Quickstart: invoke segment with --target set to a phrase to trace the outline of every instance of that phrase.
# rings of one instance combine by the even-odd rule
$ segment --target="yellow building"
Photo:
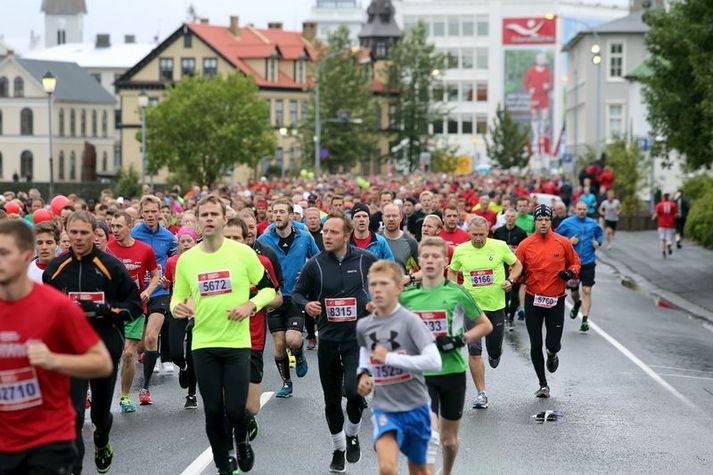
[[[283,31],[281,23],[270,23],[267,29],[258,29],[251,25],[240,26],[238,17],[231,16],[228,26],[211,25],[206,18],[199,23],[185,23],[137,64],[118,79],[116,85],[121,102],[121,150],[123,167],[133,166],[137,171],[141,170],[141,144],[136,138],[141,126],[141,115],[139,105],[139,94],[145,90],[149,97],[149,107],[159,102],[167,87],[184,77],[198,74],[209,76],[239,71],[254,78],[259,89],[259,95],[270,104],[271,120],[277,139],[277,148],[273,163],[286,169],[297,166],[301,159],[300,140],[295,130],[306,111],[308,102],[307,81],[308,65],[315,60],[315,52],[310,42],[314,39],[316,24],[308,22],[304,23],[302,32]],[[234,176],[238,181],[244,181],[254,172],[243,166],[238,168]],[[167,177],[167,170],[162,170],[155,178],[155,183],[164,183]]]

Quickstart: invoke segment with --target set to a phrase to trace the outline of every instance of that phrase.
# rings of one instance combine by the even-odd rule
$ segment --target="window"
[[[432,98],[434,102],[442,102],[444,99],[444,88],[443,84],[439,82],[440,83],[434,84],[432,94]]]
[[[300,104],[300,119],[304,121],[307,117],[308,111],[308,103],[306,100],[302,100]]]
[[[28,108],[24,108],[21,112],[21,135],[33,135],[33,114],[32,110]]]
[[[121,121],[121,110],[119,109],[115,109],[114,112],[114,117],[115,125],[116,127],[120,127]]]
[[[102,170],[103,172],[107,172],[108,164],[108,155],[106,151],[104,151],[102,155]]]
[[[58,179],[63,180],[65,179],[65,156],[63,151],[60,151],[59,155],[58,166]]]
[[[449,118],[447,122],[447,132],[449,135],[453,135],[458,134],[458,122],[457,120],[453,118]]]
[[[74,151],[70,151],[69,170],[69,180],[76,180],[76,156]]]
[[[64,110],[62,107],[59,111],[59,136],[63,137],[65,134],[65,117]]]
[[[195,58],[181,58],[181,72],[182,76],[193,76],[195,73]]]
[[[439,119],[433,122],[433,134],[443,134],[443,121]]]
[[[159,58],[159,80],[166,81],[173,81],[173,67],[174,67],[172,58]]]
[[[463,82],[461,85],[461,89],[462,93],[461,100],[463,102],[473,102],[474,98],[474,93],[473,95],[474,90],[472,82]]]
[[[0,135],[2,135],[3,124],[2,121],[2,110],[0,110]]]
[[[417,22],[417,18],[413,16],[408,15],[404,15],[403,20],[403,30],[407,30],[414,27],[415,26]]]
[[[75,110],[71,108],[70,113],[70,136],[73,137],[76,135],[76,119]]]
[[[443,17],[434,17],[433,20],[433,36],[436,37],[441,37],[445,36],[445,21]]]
[[[208,77],[214,77],[217,73],[217,58],[212,57],[210,58],[203,58],[203,76]]]
[[[191,48],[192,46],[192,35],[190,31],[186,27],[183,37],[184,48]]]
[[[478,15],[476,18],[477,32],[477,36],[484,37],[489,35],[489,20],[487,15]]]
[[[24,97],[24,80],[20,77],[16,77],[14,80],[14,97]]]
[[[275,100],[275,126],[280,127],[283,125],[284,107],[284,102],[282,99],[279,99]]]
[[[21,153],[20,173],[21,177],[27,178],[27,181],[32,181],[33,171],[33,156],[32,152],[26,150]]]
[[[387,56],[386,49],[386,43],[383,41],[379,41],[376,43],[375,56],[377,58],[384,58]]]
[[[305,68],[305,60],[301,59],[298,59],[295,63],[295,81],[299,83],[303,83],[306,81]]]
[[[389,128],[392,129],[396,129],[397,127],[397,106],[394,104],[389,104],[388,109],[388,118]]]
[[[447,99],[448,102],[457,102],[458,100],[458,83],[452,83],[446,85],[446,89]]]
[[[471,48],[462,48],[461,51],[461,69],[472,69],[474,66],[474,50]]]
[[[106,110],[105,109],[102,113],[102,136],[104,137],[108,137],[108,114]]]
[[[479,102],[487,102],[488,98],[488,87],[487,83],[477,83],[476,88],[476,100]]]
[[[624,135],[624,104],[607,104],[607,136],[609,139],[622,138]]]
[[[620,79],[623,77],[624,65],[624,53],[623,51],[624,47],[623,43],[611,43],[609,46],[609,70],[608,68],[609,79]]]
[[[98,125],[98,121],[97,112],[96,110],[92,110],[92,120],[91,125],[92,133],[92,137],[97,137]]]
[[[476,119],[476,133],[482,135],[488,134],[487,133],[487,116],[477,116]]]
[[[0,151],[0,179],[3,175],[3,165],[2,154]]]
[[[462,22],[461,26],[462,30],[461,32],[463,37],[470,37],[474,36],[475,31],[475,27],[474,18],[471,16],[462,16]]]
[[[289,123],[290,127],[294,128],[297,126],[298,118],[298,104],[297,100],[290,100],[290,112],[289,110],[290,117],[290,121]]]
[[[66,31],[64,30],[58,30],[57,33],[57,45],[61,45],[66,43]]]
[[[462,115],[461,128],[461,133],[465,135],[469,135],[473,133],[473,121],[472,116],[468,115],[464,115],[463,117]]]
[[[277,82],[277,59],[273,57],[266,59],[266,77],[269,82]]]
[[[457,49],[450,49],[445,52],[446,58],[446,68],[451,69],[457,69],[459,65],[458,64],[459,61],[458,58],[459,53]]]
[[[82,109],[80,117],[80,136],[82,137],[86,137],[86,132],[87,128],[86,127],[87,125],[86,110]]]
[[[447,20],[448,22],[448,36],[460,36],[460,18],[457,16],[449,16]]]
[[[101,84],[101,75],[97,73],[92,73],[89,75],[97,81],[97,82]]]
[[[475,61],[476,69],[483,70],[487,70],[489,65],[488,56],[488,48],[476,48],[475,51],[476,60]]]
[[[275,155],[275,159],[276,165],[283,173],[284,175],[284,152],[281,146],[276,149]]]
[[[8,97],[9,93],[8,92],[8,80],[7,78],[3,76],[4,77],[0,77],[0,97]]]

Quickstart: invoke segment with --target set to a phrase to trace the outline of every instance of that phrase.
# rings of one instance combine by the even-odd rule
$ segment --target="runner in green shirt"
[[[448,247],[443,239],[436,237],[424,237],[419,246],[419,264],[423,277],[422,284],[407,289],[400,295],[400,303],[420,316],[433,335],[441,354],[442,368],[440,372],[424,372],[431,400],[432,435],[427,460],[428,464],[435,464],[435,455],[440,441],[443,452],[443,463],[442,474],[450,475],[458,449],[458,432],[464,406],[466,386],[466,363],[461,349],[467,342],[478,341],[492,330],[492,326],[472,297],[459,284],[445,280],[444,272],[447,265]]]
[[[525,231],[528,235],[534,233],[535,229],[534,217],[529,211],[529,206],[530,202],[528,198],[524,197],[519,197],[516,202],[516,208],[518,212],[517,220],[516,221],[516,225]]]

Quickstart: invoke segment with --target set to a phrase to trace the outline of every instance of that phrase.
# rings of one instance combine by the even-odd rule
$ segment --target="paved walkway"
[[[713,252],[689,241],[684,239],[682,249],[674,249],[673,254],[665,260],[661,254],[657,231],[642,231],[640,232],[618,232],[614,239],[612,249],[598,252],[598,258],[604,263],[612,265],[624,276],[631,278],[640,288],[658,296],[671,305],[678,307],[694,315],[705,318],[713,322]]]

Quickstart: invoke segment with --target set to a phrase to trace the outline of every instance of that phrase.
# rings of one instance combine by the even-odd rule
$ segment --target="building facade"
[[[310,21],[316,23],[317,27],[317,38],[321,41],[326,41],[331,34],[343,25],[347,27],[350,33],[350,37],[356,45],[358,41],[358,35],[362,27],[366,20],[366,14],[364,9],[360,0],[316,0],[315,4],[310,11]]]
[[[87,12],[85,0],[43,0],[41,10],[45,16],[45,47],[50,47],[60,45],[67,43],[83,43],[83,19]]]
[[[80,67],[73,63],[31,60],[10,56],[0,61],[0,181],[23,181],[41,183],[49,183],[49,110],[48,97],[42,86],[42,77],[49,71],[57,78],[57,87],[53,96],[52,123],[54,170],[54,180],[59,183],[68,182],[94,181],[103,173],[108,173],[113,166],[115,99]]]

